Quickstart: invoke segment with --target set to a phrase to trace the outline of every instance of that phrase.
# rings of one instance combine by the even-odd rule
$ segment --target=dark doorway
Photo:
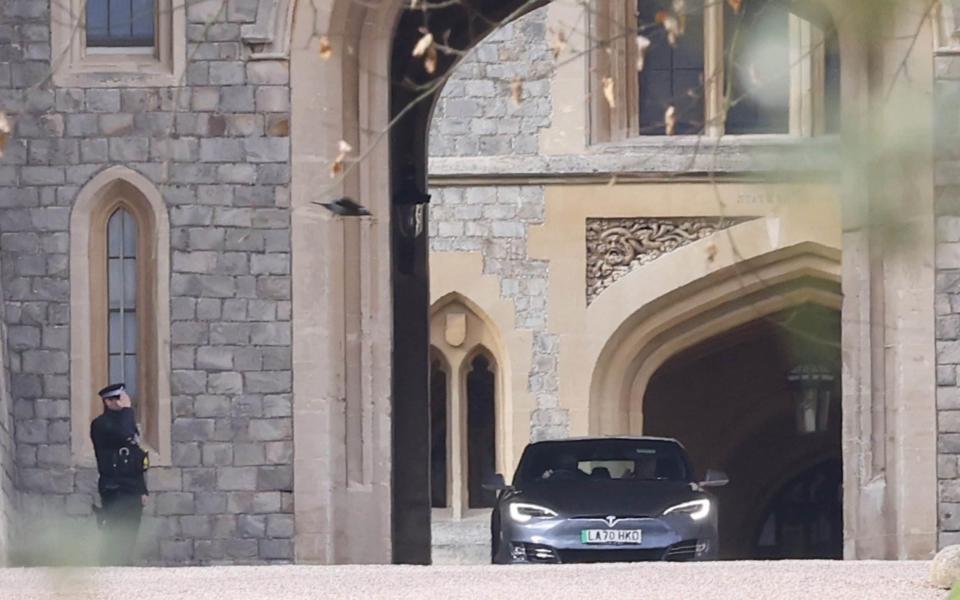
[[[771,501],[762,514],[761,525],[756,537],[754,557],[766,559],[789,559],[804,558],[843,559],[842,510],[842,464],[838,461],[826,461],[804,471],[786,483]]]
[[[483,481],[495,473],[495,405],[496,381],[495,366],[486,354],[480,353],[470,362],[470,370],[466,380],[467,397],[468,479],[468,507],[473,508],[487,508],[495,505],[496,493],[482,488]]]
[[[822,495],[825,486],[835,493],[841,482],[840,471],[821,470],[791,487],[784,479],[811,465],[841,463],[840,358],[840,319],[837,311],[813,305],[802,305],[768,317],[761,318],[706,340],[672,358],[659,369],[648,385],[644,402],[644,434],[677,438],[688,449],[699,478],[709,468],[720,468],[728,473],[731,484],[717,490],[721,559],[767,558],[779,552],[794,552],[790,558],[830,558],[835,549],[830,543],[842,537],[842,517]],[[795,390],[791,376],[798,367],[814,364],[835,375],[825,396],[830,400],[816,405],[824,410],[813,420],[824,427],[809,432],[810,418],[800,407],[807,407],[808,389]],[[798,546],[790,528],[761,551],[757,539],[770,511],[791,528],[798,522],[809,528],[828,527],[824,530],[800,532],[811,540]],[[816,502],[801,507],[790,504],[791,493],[812,494],[816,478]],[[802,518],[794,514],[795,510],[807,511]]]
[[[431,363],[430,382],[431,430],[431,504],[433,508],[446,508],[448,495],[447,486],[447,430],[448,380],[448,370],[442,359],[434,357]]]

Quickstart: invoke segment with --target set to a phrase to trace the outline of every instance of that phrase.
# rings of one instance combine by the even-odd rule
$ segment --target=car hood
[[[550,482],[527,484],[510,496],[510,500],[541,505],[554,510],[563,516],[572,517],[584,516],[603,517],[608,515],[623,516],[656,516],[675,504],[707,496],[703,492],[696,490],[691,483],[671,481],[610,481],[573,482]]]

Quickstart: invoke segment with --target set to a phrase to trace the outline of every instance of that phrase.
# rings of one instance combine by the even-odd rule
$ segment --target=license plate
[[[590,529],[586,530],[581,530],[581,543],[588,544],[640,544],[642,539],[642,530],[638,529],[627,530],[609,529]]]

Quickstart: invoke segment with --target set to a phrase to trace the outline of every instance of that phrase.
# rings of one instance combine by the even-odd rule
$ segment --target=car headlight
[[[706,518],[709,514],[711,506],[709,499],[699,499],[678,504],[667,509],[662,513],[665,515],[676,513],[681,513],[689,515],[693,520],[698,521]]]
[[[524,523],[529,521],[533,518],[541,518],[558,516],[556,512],[548,508],[538,505],[526,503],[511,503],[509,506],[509,514],[512,519],[517,522]]]

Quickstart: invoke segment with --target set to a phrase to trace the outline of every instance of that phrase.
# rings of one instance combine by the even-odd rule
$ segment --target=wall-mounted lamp
[[[432,197],[420,190],[413,178],[412,174],[408,174],[395,192],[393,201],[395,217],[399,233],[405,238],[414,239],[418,237],[423,233],[425,226],[425,212],[424,208]]]
[[[835,375],[828,367],[820,364],[807,363],[797,366],[788,373],[787,380],[792,392],[796,409],[796,424],[798,433],[806,434],[823,432],[827,430],[831,397]]]

